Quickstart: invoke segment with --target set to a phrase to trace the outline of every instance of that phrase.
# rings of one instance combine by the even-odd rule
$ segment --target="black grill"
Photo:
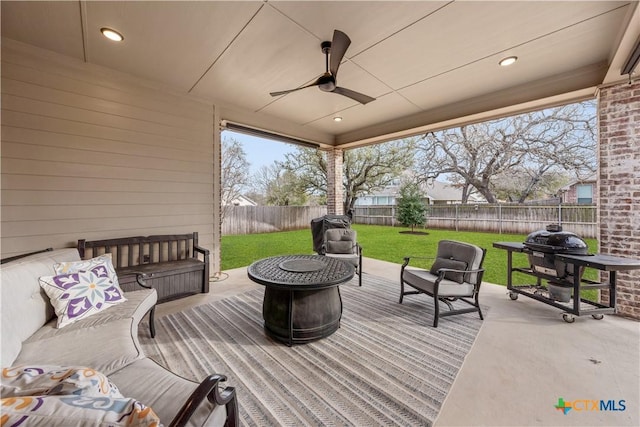
[[[573,264],[568,264],[562,261],[556,259],[556,254],[588,255],[588,247],[585,241],[574,233],[563,231],[561,226],[555,224],[547,226],[546,230],[540,230],[533,232],[528,235],[524,244],[531,268],[532,272],[539,277],[548,280],[551,285],[563,287],[568,287],[572,286],[576,274],[580,280],[584,269],[580,268],[575,272]]]

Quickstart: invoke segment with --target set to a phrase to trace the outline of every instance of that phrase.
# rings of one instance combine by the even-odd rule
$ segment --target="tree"
[[[225,138],[222,140],[221,167],[221,181],[222,205],[221,220],[223,219],[228,209],[228,207],[232,205],[232,201],[240,196],[248,182],[248,171],[250,165],[246,158],[246,154],[243,149],[241,143],[233,138]]]
[[[344,151],[343,168],[344,212],[348,212],[353,208],[358,197],[380,190],[390,184],[401,175],[401,173],[413,165],[414,139],[405,139]],[[326,153],[311,148],[298,148],[295,152],[286,154],[285,162],[281,163],[281,167],[295,174],[308,194],[321,195],[325,197],[328,182]]]
[[[283,169],[276,162],[268,166],[262,166],[254,176],[254,180],[255,191],[264,195],[265,204],[276,206],[305,205],[307,201],[307,197],[301,184],[295,174],[287,170]]]
[[[425,224],[425,219],[426,207],[423,201],[423,195],[420,189],[419,184],[408,182],[401,185],[399,192],[399,197],[397,200],[397,212],[396,217],[399,222],[405,226],[410,227],[413,233],[415,226]]]
[[[417,173],[423,181],[434,179],[441,175],[449,175],[452,181],[463,188],[463,204],[467,201],[470,189],[474,188],[491,203],[496,203],[496,188],[505,187],[505,183],[513,182],[510,177],[517,176],[525,181],[509,189],[519,202],[523,202],[537,191],[546,176],[568,171],[582,178],[596,170],[596,147],[595,104],[590,101],[520,115],[489,122],[474,124],[426,134],[417,143],[418,148]]]

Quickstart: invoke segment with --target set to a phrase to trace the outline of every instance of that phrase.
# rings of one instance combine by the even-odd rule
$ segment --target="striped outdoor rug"
[[[432,425],[445,398],[482,324],[477,313],[449,317],[441,320],[437,329],[432,328],[433,303],[425,295],[405,297],[403,305],[398,304],[399,284],[365,274],[363,286],[357,287],[357,279],[340,286],[343,303],[343,313],[340,329],[329,337],[312,343],[288,347],[267,337],[263,331],[262,306],[263,289],[259,289],[157,319],[157,336],[152,340],[143,332],[140,337],[145,353],[173,372],[198,381],[210,373],[227,374],[228,384],[236,387],[239,400],[241,423],[250,426],[319,426]],[[140,331],[148,330],[141,325]]]

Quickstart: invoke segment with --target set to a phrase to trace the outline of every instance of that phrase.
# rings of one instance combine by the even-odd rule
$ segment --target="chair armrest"
[[[131,275],[136,275],[136,283],[140,286],[147,289],[152,289],[152,287],[146,284],[145,280],[153,277],[153,273],[146,273],[139,271],[129,271],[125,274],[126,276]]]
[[[196,252],[202,254],[204,257],[204,261],[207,262],[208,262],[208,257],[210,253],[211,252],[207,249],[196,245],[193,246],[194,253],[194,257],[196,257],[197,259]]]
[[[486,270],[484,268],[472,270],[462,270],[446,268],[440,268],[439,270],[438,268],[438,273],[445,272],[458,272],[468,274],[483,272]]]
[[[424,260],[435,259],[435,257],[431,257],[415,256],[406,256],[402,259],[404,260],[403,267],[407,266],[410,262],[411,259],[417,259]]]
[[[230,427],[234,427],[238,425],[238,408],[235,389],[234,387],[226,387],[222,390],[219,389],[219,383],[227,380],[224,375],[213,374],[205,378],[187,400],[169,425],[169,427],[181,427],[186,426],[188,422],[205,398],[211,403],[217,406],[225,405],[227,410],[227,417],[225,422],[225,426]]]

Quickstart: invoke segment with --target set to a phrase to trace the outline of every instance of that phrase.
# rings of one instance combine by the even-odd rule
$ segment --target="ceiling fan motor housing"
[[[333,75],[332,75],[328,72],[325,73],[325,74],[318,78],[318,86],[320,90],[329,92],[333,91],[336,87],[335,79]]]

